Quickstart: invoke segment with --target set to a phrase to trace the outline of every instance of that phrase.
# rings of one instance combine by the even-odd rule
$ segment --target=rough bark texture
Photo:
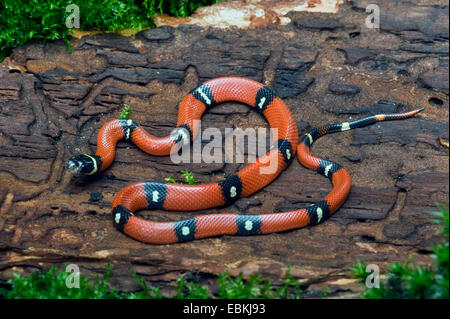
[[[212,283],[215,273],[226,270],[233,275],[258,273],[277,281],[281,280],[289,263],[292,275],[300,279],[307,296],[317,296],[326,285],[332,297],[357,296],[360,288],[348,275],[348,267],[358,259],[381,265],[411,256],[419,263],[431,263],[430,247],[436,239],[436,229],[427,212],[434,209],[436,202],[448,203],[449,185],[448,149],[439,144],[438,137],[448,138],[449,83],[448,78],[448,7],[446,2],[408,1],[403,2],[379,1],[382,16],[379,30],[365,28],[365,6],[377,0],[348,2],[341,6],[338,14],[290,13],[292,24],[245,30],[206,29],[194,26],[165,27],[144,31],[130,38],[111,34],[86,36],[72,41],[72,54],[61,41],[48,44],[33,43],[15,50],[9,62],[0,66],[0,279],[5,281],[15,272],[29,272],[55,264],[76,263],[87,277],[102,273],[108,260],[114,265],[112,282],[125,290],[138,288],[129,274],[130,268],[167,293],[182,272],[198,273],[197,281]],[[312,153],[339,163],[348,169],[353,179],[353,188],[344,206],[326,222],[317,226],[279,234],[255,237],[222,237],[166,246],[149,246],[128,238],[113,227],[110,206],[116,193],[127,184],[144,180],[161,180],[169,176],[179,178],[180,169],[192,170],[199,183],[217,181],[241,167],[234,164],[194,164],[178,166],[165,157],[151,157],[125,141],[119,144],[115,163],[99,179],[73,179],[63,167],[69,156],[81,153],[95,153],[97,133],[102,124],[117,117],[124,102],[132,106],[132,118],[157,136],[167,135],[176,123],[177,105],[183,96],[203,81],[220,76],[242,76],[266,83],[283,97],[295,116],[301,133],[313,127],[383,112],[403,111],[425,106],[426,110],[415,118],[400,122],[389,122],[323,138],[313,145]],[[229,207],[199,213],[221,212],[263,213],[304,207],[326,195],[331,188],[328,180],[294,162],[277,180],[260,192]],[[203,116],[203,127],[266,127],[264,120],[245,106],[226,102]],[[146,211],[140,215],[153,220],[175,220],[199,214],[191,212]]]

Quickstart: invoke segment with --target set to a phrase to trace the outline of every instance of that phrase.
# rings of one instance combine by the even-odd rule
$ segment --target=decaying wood
[[[5,280],[15,272],[29,272],[55,264],[76,263],[87,277],[102,273],[108,260],[114,264],[113,282],[124,289],[137,288],[128,271],[132,268],[152,284],[168,289],[182,272],[198,272],[201,281],[209,282],[212,274],[226,270],[233,275],[257,273],[280,281],[287,265],[312,297],[326,285],[333,296],[356,296],[359,288],[348,276],[348,267],[358,259],[383,265],[392,260],[406,260],[410,255],[419,263],[431,263],[430,247],[435,240],[436,228],[427,212],[434,209],[437,202],[448,203],[448,149],[440,145],[438,137],[448,140],[448,9],[432,6],[393,7],[377,31],[365,28],[364,0],[343,4],[336,15],[299,13],[290,14],[293,24],[247,30],[220,30],[193,26],[165,27],[144,31],[132,37],[97,34],[72,40],[73,53],[69,54],[62,42],[44,44],[34,43],[16,49],[8,61],[17,67],[0,66],[0,279]],[[317,226],[279,234],[255,237],[222,237],[166,246],[149,246],[130,239],[114,229],[110,215],[110,204],[119,190],[130,183],[145,180],[162,180],[169,176],[179,178],[181,169],[192,170],[199,183],[219,180],[240,168],[237,164],[190,164],[178,167],[165,157],[151,157],[126,142],[120,142],[115,163],[102,176],[92,179],[73,179],[64,169],[64,164],[70,156],[84,152],[94,153],[97,133],[102,124],[117,117],[123,104],[131,105],[133,119],[158,136],[167,135],[175,125],[178,101],[201,82],[218,76],[242,76],[266,83],[283,97],[295,116],[301,132],[328,123],[341,122],[381,111],[403,111],[425,106],[426,110],[415,118],[400,122],[391,122],[323,138],[313,145],[312,153],[338,162],[349,170],[353,179],[353,187],[347,202],[330,220]],[[260,192],[229,207],[213,209],[200,213],[221,212],[263,213],[303,207],[323,197],[331,188],[329,181],[294,162],[277,180]],[[264,120],[245,106],[227,102],[203,116],[203,128],[265,127]],[[140,214],[156,221],[181,219],[198,213],[147,211]],[[410,13],[415,15],[415,25],[411,25]],[[441,17],[439,26],[433,22]]]

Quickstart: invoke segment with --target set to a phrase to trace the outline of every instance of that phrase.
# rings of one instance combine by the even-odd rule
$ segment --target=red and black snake
[[[298,141],[298,129],[294,118],[286,105],[270,88],[252,80],[236,77],[223,77],[208,81],[191,91],[182,101],[179,106],[177,125],[170,135],[165,137],[156,137],[150,134],[140,125],[129,119],[120,119],[109,121],[100,129],[97,139],[97,150],[95,155],[82,154],[73,157],[67,162],[67,167],[71,172],[86,175],[98,174],[110,166],[114,160],[116,144],[123,139],[130,140],[146,153],[160,156],[169,155],[174,146],[191,142],[198,135],[198,121],[208,109],[222,102],[231,101],[241,102],[248,105],[264,116],[272,129],[278,129],[278,139],[266,154],[236,173],[219,182],[199,185],[184,185],[153,181],[149,181],[132,184],[121,190],[114,199],[112,206],[112,216],[115,227],[132,238],[143,242],[155,244],[168,244],[221,235],[255,235],[286,231],[323,222],[339,209],[346,199],[351,187],[351,178],[348,172],[337,163],[312,156],[310,152],[311,145],[319,138],[327,134],[339,132],[367,126],[379,121],[398,120],[408,118],[420,112],[424,108],[400,114],[381,114],[339,124],[333,124],[314,129],[307,133]],[[308,207],[292,211],[266,214],[209,214],[172,222],[154,222],[142,219],[134,215],[136,211],[144,209],[159,209],[179,211],[193,211],[231,204],[240,198],[247,197],[269,184],[284,170],[296,155],[302,165],[329,178],[333,186],[331,192],[320,201]],[[270,173],[262,172],[261,168],[276,162],[276,169]]]

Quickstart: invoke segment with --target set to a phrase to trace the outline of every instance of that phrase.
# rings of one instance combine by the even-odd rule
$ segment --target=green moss
[[[15,299],[133,299],[162,299],[162,295],[158,287],[148,287],[145,281],[132,270],[131,275],[139,285],[140,289],[134,292],[123,292],[109,284],[111,273],[111,267],[109,263],[103,277],[91,280],[81,274],[79,288],[67,288],[66,281],[70,273],[63,271],[57,271],[57,267],[52,267],[47,271],[35,272],[28,276],[15,275],[8,282],[10,289],[0,289],[0,298]],[[276,287],[270,280],[262,280],[261,276],[256,274],[245,280],[241,274],[234,278],[226,272],[219,274],[216,282],[218,289],[216,294],[211,293],[207,287],[198,283],[193,274],[187,273],[178,278],[176,287],[174,291],[174,298],[181,299],[208,299],[213,298],[232,299],[244,299],[249,298],[253,299],[270,298],[301,298],[301,290],[295,278],[291,277],[288,269],[284,283],[281,287]]]
[[[284,284],[278,288],[273,287],[272,281],[267,280],[263,280],[259,274],[251,275],[248,280],[244,280],[242,274],[239,275],[235,278],[231,277],[228,273],[225,272],[219,275],[218,282],[219,289],[218,290],[218,297],[224,299],[271,299],[298,299],[302,296],[300,287],[297,282],[297,280],[290,275],[289,266],[285,276]]]
[[[179,277],[177,281],[176,293],[175,298],[180,299],[206,299],[213,298],[209,291],[206,287],[193,281],[189,281],[185,278],[188,276],[184,275]]]
[[[49,41],[61,39],[67,44],[70,51],[70,43],[67,37],[74,31],[66,27],[66,20],[72,12],[66,13],[66,7],[73,3],[79,6],[80,12],[80,30],[92,30],[113,31],[125,29],[141,30],[145,28],[154,26],[153,17],[158,13],[163,13],[173,16],[185,17],[193,13],[198,7],[213,4],[219,0],[188,0],[184,1],[172,0],[114,0],[102,1],[80,0],[50,0],[46,1],[34,0],[1,0],[0,5],[0,62],[10,53],[11,49],[22,45],[31,40]]]
[[[67,288],[66,281],[72,272],[58,271],[56,266],[51,267],[48,271],[35,272],[28,276],[23,277],[16,273],[13,278],[7,282],[11,285],[11,289],[4,289],[0,290],[0,297],[11,299],[101,299],[120,298],[124,295],[111,288],[108,283],[111,273],[111,267],[109,263],[102,279],[98,277],[92,280],[80,275],[79,280],[79,288]]]
[[[380,288],[367,288],[365,285],[366,279],[369,273],[366,273],[366,263],[359,261],[350,268],[352,276],[358,279],[364,286],[364,290],[362,296],[369,299],[391,299],[406,298],[410,299],[421,298],[449,298],[449,213],[448,206],[438,205],[438,211],[430,213],[437,218],[433,221],[442,226],[441,230],[437,233],[442,237],[442,241],[438,244],[432,247],[435,262],[434,266],[416,266],[412,260],[405,262],[396,262],[389,264],[385,272],[386,279],[380,281]]]

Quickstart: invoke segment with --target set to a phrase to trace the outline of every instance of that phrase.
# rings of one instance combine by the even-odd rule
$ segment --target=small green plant
[[[185,179],[185,180],[188,185],[195,185],[196,183],[195,178],[192,172],[183,169],[182,172],[181,170],[183,176]],[[164,179],[166,182],[176,184],[181,184],[172,177],[168,177]]]
[[[165,180],[166,182],[176,184],[180,184],[180,183],[176,181],[173,177],[166,177]]]
[[[182,170],[182,174],[184,177],[186,181],[189,185],[195,185],[196,183],[194,176],[192,172],[186,170]]]
[[[176,294],[175,298],[180,299],[206,299],[213,298],[209,291],[206,287],[194,282],[189,282],[184,275],[179,277],[177,281]]]
[[[146,283],[143,279],[138,276],[134,270],[130,270],[130,272],[132,276],[136,281],[138,283],[142,290],[141,291],[133,292],[129,293],[127,297],[129,299],[161,299],[163,298],[158,288],[154,287],[150,287],[150,290],[148,287]]]
[[[359,281],[364,282],[365,282],[366,278],[367,278],[368,274],[366,271],[367,264],[366,263],[366,262],[358,260],[356,263],[355,263],[349,268],[351,277],[359,279]]]
[[[131,113],[131,107],[129,105],[125,104],[124,105],[124,106],[119,116],[120,119],[128,119]]]
[[[430,266],[417,266],[410,259],[406,262],[396,262],[389,264],[385,272],[386,279],[380,281],[380,288],[369,288],[365,287],[362,296],[369,299],[391,299],[406,298],[410,299],[417,298],[449,298],[449,211],[448,206],[438,205],[438,211],[430,213],[437,218],[433,221],[442,226],[438,234],[443,236],[443,241],[432,248],[434,257],[436,261],[434,267]],[[358,261],[350,269],[352,276],[358,279],[364,285],[368,274],[366,271],[366,263]]]
[[[331,292],[330,291],[328,286],[325,286],[322,290],[320,296],[320,298],[325,298],[323,297],[329,296],[327,295]]]

